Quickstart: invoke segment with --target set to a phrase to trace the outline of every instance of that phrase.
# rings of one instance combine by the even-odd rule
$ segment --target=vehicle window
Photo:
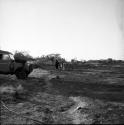
[[[10,57],[13,61],[14,59],[14,58],[12,54],[9,54]]]
[[[10,60],[10,59],[9,55],[6,54],[2,56],[2,60]]]

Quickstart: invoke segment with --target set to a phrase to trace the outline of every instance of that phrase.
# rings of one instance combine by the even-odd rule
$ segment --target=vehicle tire
[[[28,77],[29,73],[26,73],[26,79]]]
[[[14,63],[11,63],[9,66],[10,72],[14,72]]]
[[[17,70],[15,74],[18,79],[26,79],[27,77],[27,76],[26,72],[22,69],[23,70]]]
[[[32,63],[29,67],[29,73],[33,71],[33,66]]]

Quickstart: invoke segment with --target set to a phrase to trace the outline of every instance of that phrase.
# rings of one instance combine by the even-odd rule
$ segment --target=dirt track
[[[43,123],[50,123],[59,124],[72,123],[77,124],[81,123],[85,124],[100,123],[124,123],[123,119],[124,105],[123,99],[124,97],[124,88],[123,83],[124,79],[122,75],[114,74],[108,74],[108,72],[103,74],[102,71],[97,71],[85,72],[70,72],[64,71],[60,72],[54,71],[51,72],[49,71],[39,69],[35,69],[30,75],[27,80],[17,80],[15,76],[10,76],[0,75],[0,90],[3,91],[3,86],[5,91],[6,91],[5,86],[11,88],[11,92],[5,92],[1,98],[5,103],[9,109],[11,109],[26,116],[37,120]],[[2,106],[1,113],[2,123],[5,124],[9,123],[14,124],[14,123],[23,124],[32,124],[36,122],[34,120],[28,119],[12,114],[8,111]],[[10,93],[14,93],[17,89],[20,84],[22,87],[19,94],[16,98]]]

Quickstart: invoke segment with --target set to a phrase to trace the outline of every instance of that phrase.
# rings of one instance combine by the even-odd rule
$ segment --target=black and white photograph
[[[0,125],[22,125],[26,124],[27,125],[31,124],[35,125],[50,124],[124,124],[124,0],[0,0]]]

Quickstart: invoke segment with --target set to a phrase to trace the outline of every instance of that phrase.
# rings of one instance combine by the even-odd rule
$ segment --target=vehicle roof
[[[13,54],[11,52],[0,50],[0,54]]]

